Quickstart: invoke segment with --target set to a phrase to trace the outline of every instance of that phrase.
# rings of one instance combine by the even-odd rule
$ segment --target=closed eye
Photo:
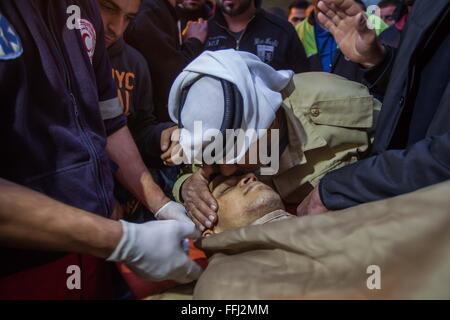
[[[223,190],[222,189],[220,196],[221,194],[221,196],[226,194],[227,193],[232,190],[233,186],[229,185]]]

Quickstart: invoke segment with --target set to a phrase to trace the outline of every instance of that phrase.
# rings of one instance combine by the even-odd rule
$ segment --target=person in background
[[[174,80],[187,64],[202,52],[207,33],[207,22],[203,21],[191,22],[188,28],[184,30],[183,38],[178,26],[178,17],[175,8],[176,4],[176,0],[143,0],[138,14],[129,26],[125,34],[124,38],[126,42],[141,53],[146,60],[151,74],[158,77],[157,81],[153,81],[153,90],[155,109],[155,114],[160,122],[170,121],[167,109],[167,103],[170,89]]]
[[[396,12],[394,13],[395,19],[395,24],[391,26],[387,29],[380,35],[380,39],[384,44],[389,46],[393,48],[398,48],[400,44],[401,36],[402,32],[405,27],[414,4],[415,0],[406,0],[398,6]]]
[[[159,122],[154,113],[154,108],[152,88],[152,82],[147,63],[142,55],[123,40],[123,35],[130,22],[134,19],[138,12],[142,0],[97,0],[105,32],[105,42],[112,67],[112,75],[118,89],[118,95],[124,115],[127,116],[129,128],[146,165],[150,170],[155,180],[169,198],[179,169],[164,166],[160,158],[161,154],[167,150],[172,133],[176,128],[175,124],[171,122]],[[117,199],[125,210],[125,217],[132,215],[136,218],[136,209],[141,208],[140,212],[146,212],[145,207],[139,204],[135,197],[118,184],[115,193]]]
[[[321,25],[317,19],[317,15],[319,11],[318,6],[318,0],[312,0],[315,9],[313,13],[296,27],[298,35],[303,44],[310,62],[312,71],[320,71],[333,73],[344,77],[350,80],[362,83],[363,79],[362,71],[359,65],[347,59],[338,47],[337,43],[332,33],[328,31],[325,27]],[[388,27],[381,21],[382,25],[376,33],[380,33]],[[361,2],[354,3],[362,9]]]
[[[298,0],[294,2],[289,6],[289,11],[288,20],[294,27],[296,26],[306,18],[307,18],[307,10],[310,5],[309,1],[303,0]]]
[[[260,0],[219,0],[218,7],[215,16],[208,21],[208,34],[205,46],[205,50],[215,51],[226,49],[233,49],[250,52],[256,55],[264,62],[278,70],[292,70],[296,73],[306,72],[310,70],[309,62],[306,56],[302,45],[297,36],[293,27],[289,22],[271,14],[260,8]]]
[[[380,8],[381,19],[382,18],[384,22],[390,26],[392,26],[396,23],[396,19],[395,14],[397,10],[401,5],[401,1],[397,0],[383,0],[378,3],[378,7]]]

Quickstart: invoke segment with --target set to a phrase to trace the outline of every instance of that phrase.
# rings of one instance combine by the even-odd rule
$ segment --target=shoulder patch
[[[80,22],[81,29],[80,30],[84,47],[92,63],[92,61],[94,56],[96,45],[97,38],[95,29],[92,23],[89,21],[85,19],[81,19]]]
[[[0,60],[11,60],[15,59],[19,57],[23,54],[23,47],[20,38],[16,32],[13,27],[4,16],[0,12]]]

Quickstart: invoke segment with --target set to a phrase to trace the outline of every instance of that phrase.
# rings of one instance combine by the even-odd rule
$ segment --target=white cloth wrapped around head
[[[212,144],[219,143],[222,147],[217,148],[222,149],[223,140],[211,136],[211,132],[216,132],[221,129],[223,121],[225,105],[222,85],[219,79],[225,80],[235,85],[242,97],[242,120],[240,128],[246,132],[251,131],[256,132],[256,139],[260,138],[259,130],[269,128],[275,119],[276,114],[282,103],[283,97],[281,92],[293,89],[292,79],[294,74],[292,71],[276,71],[270,66],[264,63],[256,56],[250,53],[230,49],[212,52],[206,51],[196,59],[177,77],[171,90],[169,101],[169,113],[171,118],[175,123],[180,124],[179,117],[181,107],[181,122],[183,126],[180,137],[180,143],[184,153],[190,155],[190,160],[198,158],[198,153],[206,147],[212,149]],[[227,158],[227,163],[236,163],[242,159],[250,146],[246,145],[235,153],[236,156],[231,159]],[[182,107],[182,95],[184,88],[189,88]],[[197,123],[197,130],[193,129]],[[201,122],[201,131],[199,126]]]

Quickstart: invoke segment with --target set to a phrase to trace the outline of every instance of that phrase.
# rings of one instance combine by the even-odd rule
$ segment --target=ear
[[[211,236],[215,234],[212,230],[207,230],[203,232],[202,237],[205,238]]]

